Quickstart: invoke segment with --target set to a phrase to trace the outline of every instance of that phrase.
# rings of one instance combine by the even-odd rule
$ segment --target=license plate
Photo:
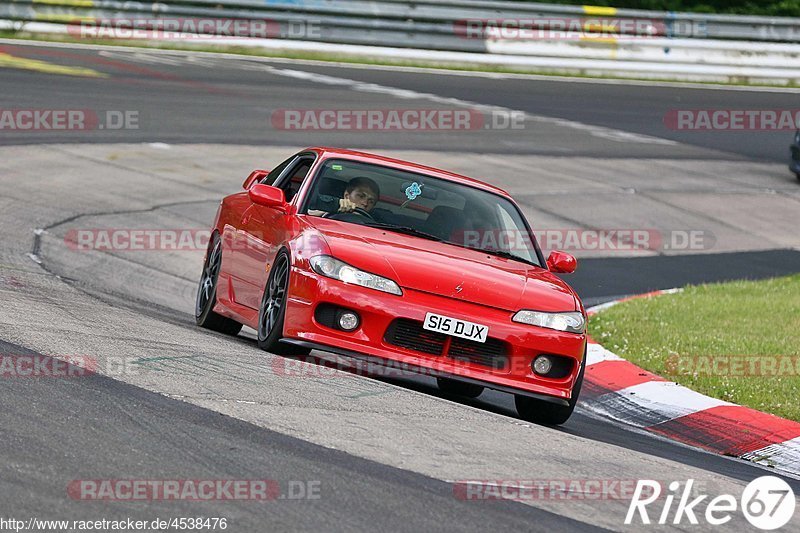
[[[427,330],[446,334],[482,343],[486,342],[488,334],[488,326],[483,325],[432,313],[427,313],[424,321],[423,328]]]

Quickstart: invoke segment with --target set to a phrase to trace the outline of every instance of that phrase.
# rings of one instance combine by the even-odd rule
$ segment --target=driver
[[[318,210],[309,210],[309,214],[320,216],[330,216],[336,213],[351,213],[358,209],[362,210],[368,213],[374,208],[380,196],[380,190],[378,184],[372,179],[365,177],[356,177],[349,181],[342,198],[338,199],[332,196],[330,201],[324,201],[319,202],[322,209]]]
[[[339,200],[339,212],[351,212],[358,208],[362,209],[368,213],[374,208],[380,196],[380,190],[378,185],[374,180],[364,177],[356,177],[349,181],[344,193],[343,198]]]

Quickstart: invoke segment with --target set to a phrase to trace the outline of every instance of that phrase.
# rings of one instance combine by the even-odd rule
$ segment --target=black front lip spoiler
[[[472,378],[455,375],[440,371],[403,363],[402,369],[412,372],[433,377],[440,377],[471,384],[478,385],[491,389],[516,395],[524,396],[558,405],[569,406],[569,401],[564,399],[530,392]],[[332,346],[296,339],[283,338],[281,342],[290,344],[309,349],[328,352],[388,367],[399,364],[394,361]]]

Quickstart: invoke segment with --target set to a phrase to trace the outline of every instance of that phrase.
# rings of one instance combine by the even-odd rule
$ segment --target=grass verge
[[[589,322],[589,331],[595,340],[610,350],[645,369],[677,382],[703,394],[795,420],[800,421],[800,293],[800,274],[761,281],[743,281],[686,287],[684,291],[676,294],[637,299],[621,303],[593,316]]]

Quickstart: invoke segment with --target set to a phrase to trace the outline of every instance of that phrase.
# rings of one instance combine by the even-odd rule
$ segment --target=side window
[[[284,190],[286,201],[291,202],[299,190],[314,161],[313,158],[307,157],[305,158],[299,158],[282,176],[280,182],[274,185]]]
[[[269,173],[260,183],[268,185],[273,185],[278,178],[281,174],[286,168],[289,164],[296,160],[296,156],[293,156],[283,162],[271,171]]]
[[[499,234],[498,243],[501,249],[515,254],[531,261],[536,261],[536,258],[532,256],[532,248],[526,243],[521,242],[530,238],[523,221],[519,217],[517,213],[510,213],[504,205],[497,205],[496,210],[501,223]]]

